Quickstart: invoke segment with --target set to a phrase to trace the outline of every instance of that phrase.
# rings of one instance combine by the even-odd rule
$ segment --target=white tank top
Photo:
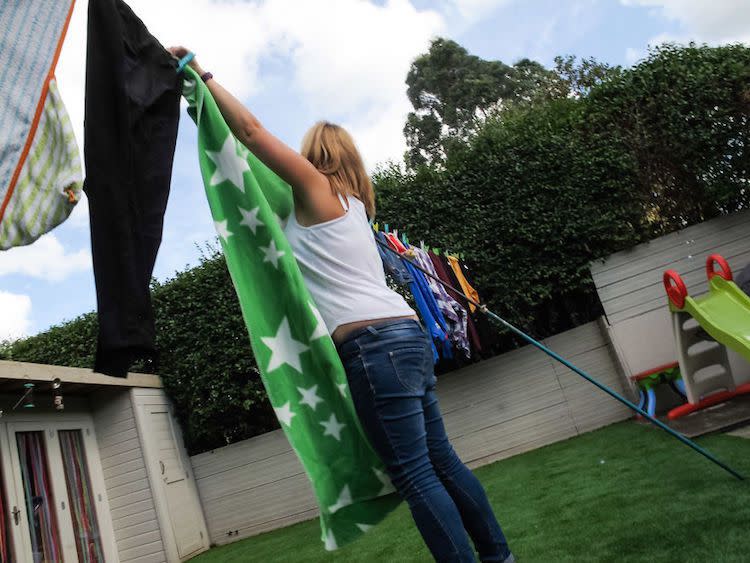
[[[339,195],[346,212],[343,216],[308,227],[301,226],[292,212],[284,229],[307,286],[330,334],[340,325],[353,322],[411,315],[415,314],[402,297],[387,286],[383,267],[372,230],[369,224],[363,203],[352,195],[345,199]]]

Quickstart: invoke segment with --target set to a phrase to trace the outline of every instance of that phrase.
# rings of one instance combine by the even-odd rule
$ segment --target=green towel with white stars
[[[293,212],[292,189],[235,139],[206,86],[188,67],[184,92],[189,105],[188,111],[198,126],[198,155],[207,198],[249,333],[252,347],[270,401],[285,433],[310,479],[319,507],[323,541],[327,550],[333,550],[355,539],[384,518],[399,502],[381,461],[365,437],[350,396],[344,369],[334,345],[309,293],[280,223]]]

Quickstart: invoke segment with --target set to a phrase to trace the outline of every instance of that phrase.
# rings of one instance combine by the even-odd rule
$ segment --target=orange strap
[[[72,15],[76,0],[72,0],[55,52],[51,66],[44,81],[40,97],[38,101],[36,109],[29,134],[21,154],[16,168],[10,182],[4,199],[0,208],[0,221],[2,221],[6,209],[8,205],[19,177],[22,168],[29,153],[36,130],[38,126],[48,91],[50,81],[54,76],[55,69]]]

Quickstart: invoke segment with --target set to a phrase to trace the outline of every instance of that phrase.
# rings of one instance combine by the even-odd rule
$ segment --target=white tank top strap
[[[343,196],[340,192],[336,192],[345,212],[348,212],[350,207],[349,202],[347,197]]]

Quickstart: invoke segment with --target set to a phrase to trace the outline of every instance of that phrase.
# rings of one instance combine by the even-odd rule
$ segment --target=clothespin
[[[393,230],[393,234],[396,238],[400,238],[398,236],[398,230],[396,229]]]
[[[440,249],[438,248],[433,248],[432,250],[435,255],[438,256],[440,255]]]
[[[377,232],[379,231],[379,225],[377,222],[373,224],[373,227],[376,233]]]
[[[402,232],[402,242],[406,243],[404,244],[409,244],[408,239],[408,237],[404,234]]]
[[[389,228],[389,224],[387,223],[385,223],[384,226],[384,232],[388,233],[389,232],[390,232]]]
[[[423,240],[420,240],[420,247],[423,251],[427,252],[429,249],[429,247],[426,248]]]
[[[178,65],[176,71],[178,74],[182,72],[187,65],[192,61],[195,56],[194,52],[188,52],[185,56],[178,60]]]

